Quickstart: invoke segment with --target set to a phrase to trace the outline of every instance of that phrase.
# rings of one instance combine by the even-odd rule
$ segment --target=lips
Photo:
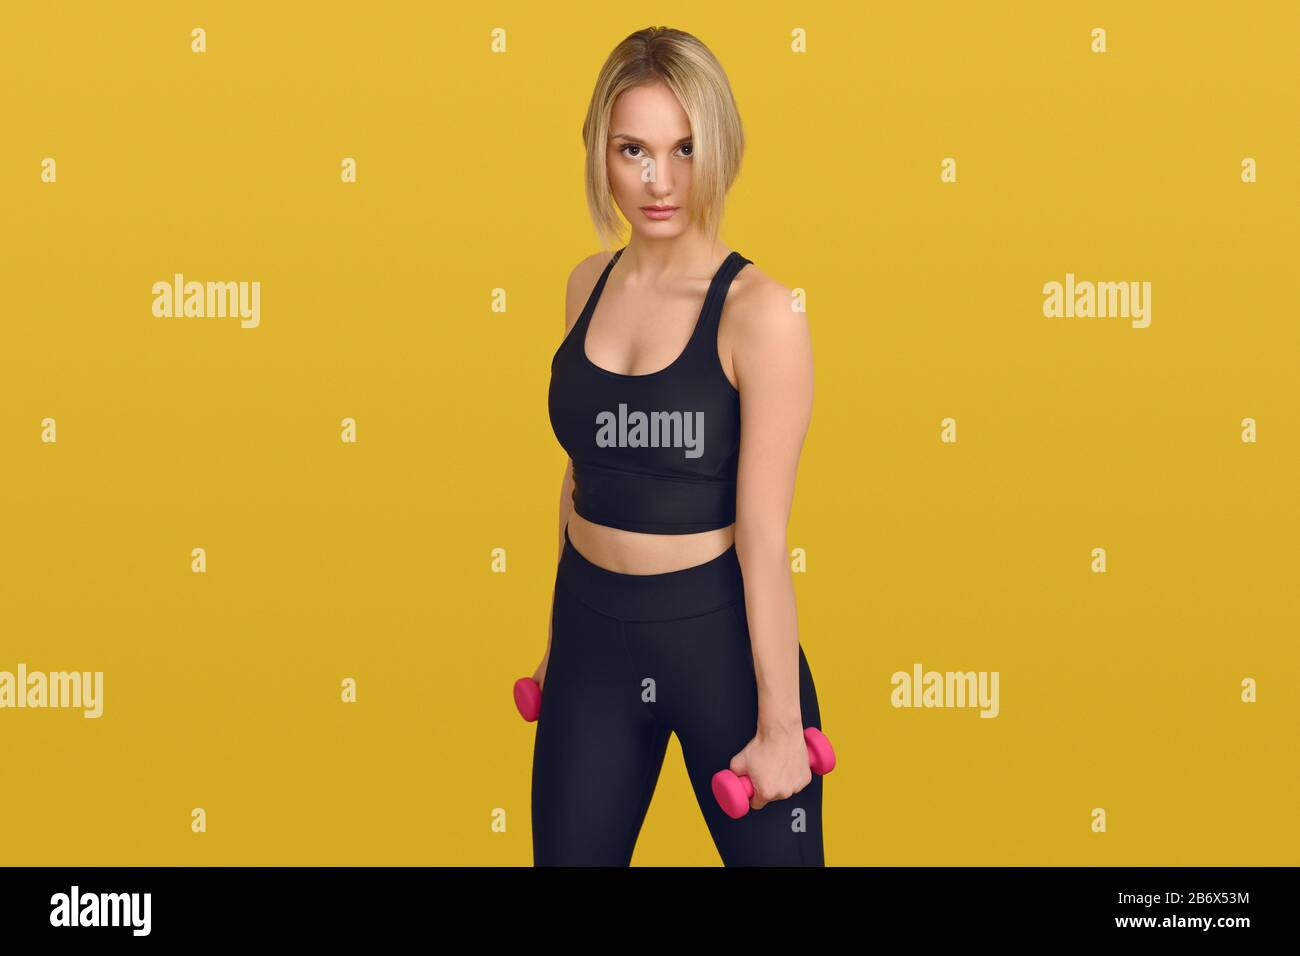
[[[648,218],[654,221],[666,221],[672,218],[675,214],[678,208],[674,206],[651,206],[640,207],[643,214]]]

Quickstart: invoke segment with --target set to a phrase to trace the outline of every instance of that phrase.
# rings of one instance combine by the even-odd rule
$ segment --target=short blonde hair
[[[610,119],[615,99],[627,89],[662,82],[674,93],[688,117],[693,138],[691,201],[705,235],[715,238],[722,222],[725,197],[738,175],[744,149],[744,136],[741,120],[725,72],[710,50],[692,34],[666,27],[649,27],[629,35],[614,48],[600,70],[582,129],[586,153],[586,194],[588,207],[599,237],[610,249],[621,242],[622,228],[608,179],[607,156]]]

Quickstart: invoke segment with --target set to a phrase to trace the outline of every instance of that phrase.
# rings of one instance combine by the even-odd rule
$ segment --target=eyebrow
[[[644,138],[628,134],[618,133],[610,134],[610,139],[625,139],[637,142],[645,142]],[[685,142],[692,141],[693,135],[687,135],[677,140],[673,145],[679,145]]]

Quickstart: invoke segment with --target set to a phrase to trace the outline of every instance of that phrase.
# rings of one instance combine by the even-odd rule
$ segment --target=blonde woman
[[[542,688],[531,779],[534,865],[628,865],[658,778],[670,734],[677,733],[692,786],[724,865],[823,866],[821,777],[812,772],[805,728],[821,726],[815,689],[799,636],[785,540],[797,465],[813,402],[811,344],[806,318],[791,310],[789,291],[717,239],[723,201],[740,168],[744,134],[726,75],[710,51],[690,33],[652,27],[630,35],[616,47],[601,70],[583,128],[589,208],[608,247],[619,242],[618,209],[632,226],[627,245],[580,261],[568,281],[565,337],[553,357],[549,397],[551,426],[568,455],[560,499],[559,557],[547,650],[532,679]],[[719,770],[749,778],[754,794],[737,819],[722,810],[711,784]]]

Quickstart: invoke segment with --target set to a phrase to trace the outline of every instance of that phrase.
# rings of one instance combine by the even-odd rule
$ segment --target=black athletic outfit
[[[711,790],[711,779],[754,737],[758,722],[758,699],[741,570],[734,545],[707,563],[661,574],[626,574],[599,567],[577,552],[566,530],[554,591],[551,648],[537,724],[532,777],[533,844],[535,865],[628,865],[655,787],[670,733],[677,733],[695,794],[724,865],[822,866],[822,779],[817,773],[802,791],[733,820],[721,810]],[[599,368],[585,356],[586,330],[619,251],[609,261],[577,321],[553,357],[549,402],[552,428],[573,461],[575,511],[591,522],[634,531],[671,534],[715,529],[733,524],[740,425],[739,393],[726,378],[717,351],[717,328],[730,282],[749,260],[733,251],[718,269],[684,353],[666,368],[647,375],[624,375]],[[821,726],[815,687],[800,645],[799,682],[803,726]]]

